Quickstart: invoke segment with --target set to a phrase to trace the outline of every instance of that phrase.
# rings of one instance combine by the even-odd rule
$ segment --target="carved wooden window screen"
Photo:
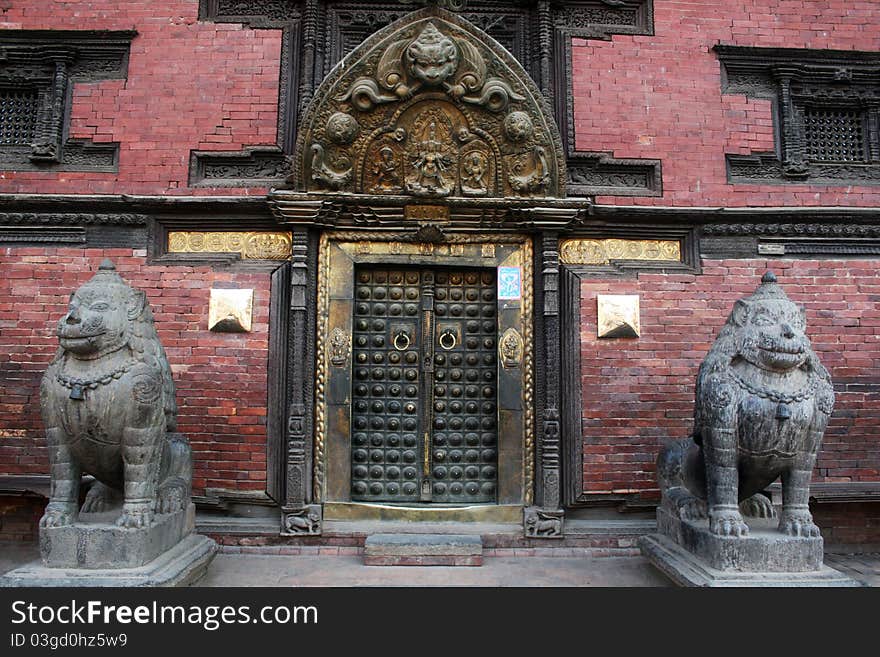
[[[0,145],[7,146],[25,146],[30,144],[34,141],[39,112],[39,92],[35,89],[0,89]]]
[[[868,158],[868,151],[866,141],[866,113],[854,108],[820,108],[806,107],[804,111],[804,125],[806,156],[808,160],[822,162],[865,162]]]

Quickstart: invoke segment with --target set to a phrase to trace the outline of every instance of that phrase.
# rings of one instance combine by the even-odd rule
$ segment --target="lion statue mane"
[[[191,487],[191,449],[185,437],[176,432],[175,390],[170,367],[157,334],[146,294],[127,285],[109,260],[103,260],[95,276],[71,295],[68,311],[58,322],[59,349],[42,378],[40,400],[48,443],[51,474],[51,497],[40,523],[41,527],[57,527],[75,523],[79,512],[108,511],[121,497],[123,505],[116,525],[126,528],[149,527],[156,514],[180,512],[189,502]],[[81,474],[91,474],[96,480],[87,493],[82,509],[78,509]]]

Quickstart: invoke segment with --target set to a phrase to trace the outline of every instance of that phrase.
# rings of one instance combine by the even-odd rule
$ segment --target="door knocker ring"
[[[457,339],[454,331],[450,330],[445,330],[440,336],[438,341],[441,347],[445,350],[450,350],[454,348],[457,343]],[[451,344],[446,341],[443,341],[447,338],[451,338]]]
[[[407,333],[403,331],[399,331],[395,336],[393,340],[393,346],[399,351],[405,351],[409,347],[411,343],[411,339]],[[405,341],[405,345],[404,343],[402,347],[399,343],[402,337]]]

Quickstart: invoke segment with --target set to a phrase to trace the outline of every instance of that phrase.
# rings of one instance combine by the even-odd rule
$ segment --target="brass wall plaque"
[[[448,206],[431,205],[406,205],[404,208],[404,217],[409,220],[432,221],[449,221],[449,210]]]
[[[681,249],[680,242],[676,240],[638,240],[616,239],[570,239],[560,242],[560,261],[565,264],[576,265],[606,265],[616,260],[667,261],[681,262]]]
[[[639,295],[598,295],[598,311],[597,332],[598,338],[631,338],[640,336],[640,320]]]
[[[169,231],[167,238],[167,248],[169,253],[239,253],[243,259],[285,260],[291,257],[291,233],[279,232],[241,232]]]
[[[221,289],[211,288],[210,295],[208,321],[208,329],[215,332],[250,332],[252,328],[253,298],[253,289]]]

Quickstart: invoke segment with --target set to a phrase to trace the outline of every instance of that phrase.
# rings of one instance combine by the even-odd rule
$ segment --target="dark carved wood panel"
[[[880,106],[877,101],[880,96],[880,54],[867,52],[716,46],[714,50],[723,64],[722,92],[766,99],[773,101],[777,148],[775,153],[727,154],[728,178],[730,182],[759,184],[806,183],[837,185],[880,185]]]
[[[127,74],[129,48],[136,31],[86,31],[0,30],[0,147],[0,166],[17,170],[116,171],[118,167],[118,143],[95,143],[85,140],[66,140],[73,86],[78,82],[125,78]]]
[[[578,195],[612,194],[630,196],[661,195],[659,162],[646,160],[615,160],[605,153],[575,152],[571,87],[571,37],[605,39],[614,34],[653,34],[653,0],[519,0],[511,3],[498,0],[464,0],[460,2],[440,2],[494,38],[517,59],[540,88],[550,113],[554,113],[569,160],[574,193]],[[297,131],[296,116],[308,102],[318,85],[340,60],[373,33],[406,15],[426,2],[395,2],[388,0],[353,2],[332,2],[324,0],[200,0],[199,19],[205,21],[245,23],[252,28],[283,29],[282,71],[280,75],[278,153],[255,147],[244,152],[224,154],[194,152],[191,159],[191,184],[202,186],[273,186],[282,182],[284,176],[268,177],[275,171],[291,165],[284,157],[291,154]]]

